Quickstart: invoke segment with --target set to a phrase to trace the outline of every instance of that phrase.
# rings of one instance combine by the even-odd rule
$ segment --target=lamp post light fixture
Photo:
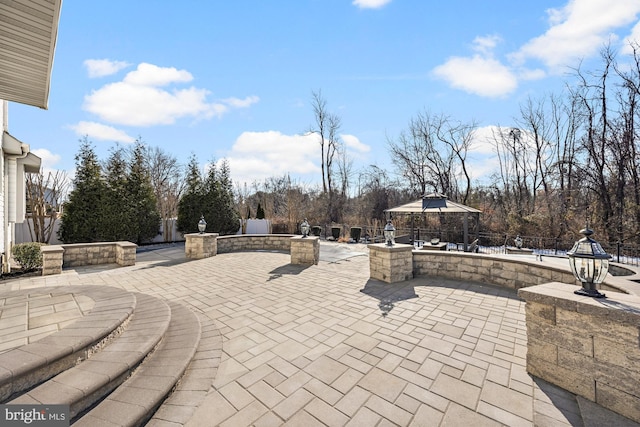
[[[518,234],[514,240],[515,245],[517,249],[522,249],[523,241],[523,240]]]
[[[198,223],[198,229],[200,234],[204,234],[205,232],[207,223],[206,222],[203,215],[202,214],[201,218]]]
[[[609,268],[609,263],[610,255],[606,253],[598,242],[590,237],[594,232],[588,228],[584,228],[579,232],[585,236],[576,242],[571,250],[567,252],[571,269],[574,275],[582,284],[582,288],[574,292],[575,294],[597,298],[606,298],[605,294],[600,293],[595,287],[604,281]]]
[[[384,234],[386,245],[387,246],[393,246],[395,243],[395,228],[392,223],[390,218],[384,228]]]
[[[302,238],[306,238],[309,234],[311,228],[306,218],[305,218],[303,222],[301,223],[300,228],[302,234]]]

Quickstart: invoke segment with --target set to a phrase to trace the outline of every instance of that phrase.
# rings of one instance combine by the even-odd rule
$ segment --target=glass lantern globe
[[[523,240],[518,234],[514,240],[515,245],[517,249],[521,249],[523,244]]]
[[[204,218],[204,216],[201,216],[201,218],[198,223],[198,229],[200,234],[204,234],[206,227],[207,224]]]
[[[395,243],[395,228],[392,223],[389,219],[387,223],[385,226],[384,230],[384,234],[386,245],[387,246],[393,246]]]
[[[302,235],[303,238],[307,237],[309,235],[310,229],[311,228],[306,218],[305,218],[303,222],[301,223],[300,228]]]
[[[598,242],[590,237],[594,233],[591,229],[585,228],[579,232],[585,236],[576,242],[571,250],[567,252],[571,269],[574,275],[582,284],[582,288],[576,291],[575,294],[599,298],[606,297],[596,289],[596,285],[601,284],[604,280],[608,272],[610,255],[606,253]]]

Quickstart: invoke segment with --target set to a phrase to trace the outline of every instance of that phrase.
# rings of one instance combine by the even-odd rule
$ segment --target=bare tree
[[[145,155],[146,162],[157,203],[157,209],[161,219],[163,227],[165,241],[173,241],[176,237],[172,235],[173,223],[176,219],[178,214],[178,204],[181,196],[185,188],[184,168],[173,155],[167,153],[157,147],[147,147]]]
[[[340,180],[341,195],[344,197],[348,196],[349,189],[350,183],[353,173],[353,160],[348,154],[345,148],[343,146],[339,153],[338,164],[338,172]]]
[[[557,228],[554,237],[558,238],[563,236],[571,227],[571,210],[576,201],[576,193],[579,189],[574,180],[577,161],[579,121],[575,99],[567,96],[566,100],[559,96],[550,95],[550,110],[547,114],[551,123],[549,141],[554,146],[553,151],[556,155],[555,162],[552,166],[551,170],[553,193],[547,195],[548,211],[552,226],[557,223]]]
[[[451,153],[453,157],[453,163],[457,162],[456,169],[456,174],[464,183],[464,193],[461,197],[457,194],[450,195],[465,204],[467,204],[471,190],[471,177],[468,169],[467,160],[467,154],[471,146],[477,125],[475,121],[468,123],[453,122],[450,118],[440,124],[442,125],[438,129],[438,138]],[[459,191],[459,185],[456,185],[456,191]]]
[[[627,203],[629,213],[628,217],[632,219],[630,226],[629,236],[640,242],[640,139],[637,134],[636,124],[640,109],[638,103],[640,99],[640,44],[634,42],[629,45],[632,51],[631,65],[626,69],[614,63],[614,69],[622,81],[621,88],[617,96],[620,107],[620,119],[617,128],[621,130],[621,151],[624,155],[624,173],[628,176],[629,184],[628,189],[630,203]],[[617,189],[618,197],[621,202],[619,206],[619,240],[624,241],[626,237],[623,233],[624,227],[625,208],[623,204],[627,198],[624,194],[628,191],[618,185]]]
[[[26,174],[26,197],[31,216],[32,221],[27,221],[31,238],[33,242],[49,243],[53,233],[60,209],[67,195],[70,184],[67,174],[63,171],[57,171],[55,172],[48,172],[46,176],[41,172],[36,174]]]
[[[328,196],[327,211],[327,216],[330,221],[338,221],[339,209],[336,209],[333,183],[334,173],[334,163],[336,156],[340,151],[342,143],[340,139],[339,133],[341,126],[341,118],[335,114],[331,113],[327,110],[326,100],[323,97],[321,91],[313,92],[312,93],[312,104],[315,120],[315,124],[311,127],[310,132],[318,135],[321,152],[321,165],[323,193]]]
[[[601,51],[603,67],[600,71],[590,73],[586,75],[578,68],[575,73],[578,80],[578,84],[573,93],[579,105],[584,135],[581,141],[581,147],[584,151],[586,156],[586,167],[582,169],[583,174],[590,193],[595,193],[594,201],[596,209],[591,209],[591,214],[595,215],[604,232],[609,233],[615,216],[614,205],[609,188],[610,183],[609,158],[611,154],[610,139],[612,124],[609,114],[609,101],[610,92],[608,87],[614,62],[614,55],[608,46]],[[612,241],[613,235],[609,234],[608,238]]]
[[[449,117],[442,115],[434,115],[428,112],[419,114],[410,120],[408,132],[402,132],[396,141],[389,139],[388,143],[393,163],[400,172],[401,176],[407,181],[414,195],[422,196],[429,190],[440,192],[456,200],[460,199],[460,187],[462,182],[464,189],[464,201],[468,197],[470,185],[470,176],[466,162],[466,156],[469,149],[475,127],[474,123],[467,124],[454,121]]]

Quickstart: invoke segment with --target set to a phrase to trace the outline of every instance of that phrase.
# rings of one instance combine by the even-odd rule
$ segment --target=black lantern
[[[568,255],[571,269],[574,275],[582,284],[582,288],[576,291],[575,294],[597,298],[604,298],[605,296],[596,289],[596,286],[604,281],[609,268],[609,260],[611,257],[606,253],[598,242],[590,237],[594,233],[588,227],[580,231],[585,237],[576,242],[571,250],[566,254]]]
[[[514,240],[515,245],[517,249],[522,249],[523,241],[523,240],[518,234]]]
[[[301,223],[300,228],[302,235],[303,238],[307,237],[309,234],[311,228],[306,218],[305,218],[303,222]]]
[[[201,216],[201,218],[198,223],[198,229],[200,234],[204,234],[206,227],[207,224],[204,218],[204,216]]]
[[[395,228],[392,223],[390,219],[385,226],[384,231],[384,235],[386,243],[386,246],[393,246],[395,243]]]

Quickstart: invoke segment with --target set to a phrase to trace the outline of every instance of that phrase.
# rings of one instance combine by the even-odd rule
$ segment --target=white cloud
[[[122,61],[113,61],[106,59],[89,59],[84,61],[84,66],[87,68],[89,77],[92,78],[102,77],[114,74],[124,68],[128,67],[130,64],[126,62]]]
[[[363,143],[359,140],[356,136],[347,134],[342,134],[341,137],[343,141],[347,148],[360,153],[366,153],[370,152],[371,148],[370,146]]]
[[[563,71],[566,66],[574,65],[578,59],[586,58],[595,54],[608,42],[619,40],[619,36],[613,32],[636,21],[640,10],[640,0],[621,0],[612,2],[608,0],[569,0],[564,7],[546,10],[550,28],[543,34],[528,41],[516,51],[509,54],[502,60],[494,58],[494,50],[503,39],[496,35],[477,37],[473,40],[472,48],[475,54],[466,57],[454,56],[432,71],[435,76],[445,81],[452,87],[482,96],[493,97],[506,96],[518,87],[519,81],[541,79],[552,73]],[[626,41],[633,40],[640,40],[640,24],[637,24]],[[531,59],[541,61],[546,68],[533,68],[525,64]],[[629,48],[625,47],[622,52],[629,52]]]
[[[623,46],[621,52],[627,54],[632,54],[633,50],[632,45],[636,47],[640,44],[640,20],[633,28],[630,35],[625,38]]]
[[[499,164],[495,147],[495,138],[498,137],[500,129],[498,126],[485,126],[475,130],[469,151],[467,155],[467,166],[473,180],[486,181],[492,174],[498,170]]]
[[[41,165],[43,170],[51,170],[61,160],[61,156],[53,153],[46,149],[34,149],[30,151],[41,159]]]
[[[249,96],[243,99],[233,98],[227,98],[222,101],[232,107],[239,108],[245,108],[259,101],[259,97],[255,96]]]
[[[273,176],[281,176],[288,173],[315,178],[320,176],[318,136],[314,134],[298,135],[285,135],[277,131],[266,131],[264,132],[244,132],[238,137],[226,159],[228,160],[234,181],[250,184],[256,181],[260,181]]]
[[[477,53],[469,57],[454,56],[449,58],[445,63],[434,68],[433,73],[436,77],[445,81],[454,88],[463,90],[469,93],[487,97],[499,97],[507,95],[516,89],[518,84],[517,77],[512,70],[493,57],[493,50],[503,40],[499,37],[494,35],[474,38],[472,49]]]
[[[477,95],[489,97],[497,97],[504,96],[514,91],[518,87],[518,82],[516,76],[511,69],[496,60],[492,58],[487,58],[480,55],[475,55],[472,57],[451,57],[443,64],[436,67],[433,71],[435,76],[447,82],[453,87]]]
[[[375,9],[380,8],[391,2],[391,0],[353,0],[352,4],[362,9]]]
[[[40,171],[43,176],[46,180],[50,173],[53,177],[62,170],[58,167],[56,167],[62,158],[62,156],[58,154],[53,153],[47,149],[41,148],[37,149],[33,149],[30,151],[41,159],[41,167]],[[71,182],[72,178],[70,178],[67,172],[67,182]]]
[[[146,86],[164,86],[173,83],[185,83],[193,80],[193,76],[186,70],[178,70],[173,67],[159,67],[155,65],[146,63],[140,63],[136,70],[128,73],[123,80],[124,84]]]
[[[209,102],[207,99],[210,94],[208,90],[191,86],[185,89],[178,89],[174,87],[161,88],[168,85],[189,82],[194,78],[188,71],[171,68],[160,67],[150,64],[142,63],[133,71],[128,73],[121,82],[107,84],[85,96],[83,108],[87,111],[96,115],[103,121],[119,125],[140,126],[169,125],[175,123],[178,119],[188,117],[197,119],[219,117],[231,108],[243,108],[259,101],[259,97],[251,96],[244,99],[231,98],[217,102]]]
[[[77,135],[82,136],[86,135],[91,139],[106,140],[115,142],[132,143],[136,140],[124,132],[113,127],[94,122],[81,121],[75,125],[68,126],[75,131]]]
[[[608,40],[614,40],[618,37],[611,32],[618,28],[628,25],[636,20],[636,16],[640,11],[640,0],[619,0],[615,1],[605,0],[571,0],[561,9],[551,9],[547,11],[551,27],[542,35],[531,40],[523,46],[511,57],[515,60],[520,62],[530,58],[538,59],[553,71],[558,71],[579,59],[596,54]]]
[[[490,35],[488,36],[479,36],[475,38],[472,45],[472,49],[477,52],[486,55],[491,56],[495,47],[501,42],[502,42],[502,38],[496,35]]]
[[[546,77],[547,73],[543,70],[538,68],[539,69],[527,69],[523,68],[518,70],[517,75],[519,80],[538,80]]]
[[[499,132],[499,126],[485,126],[476,129],[474,132],[470,148],[470,152],[486,155],[491,154],[495,154],[495,139]]]

